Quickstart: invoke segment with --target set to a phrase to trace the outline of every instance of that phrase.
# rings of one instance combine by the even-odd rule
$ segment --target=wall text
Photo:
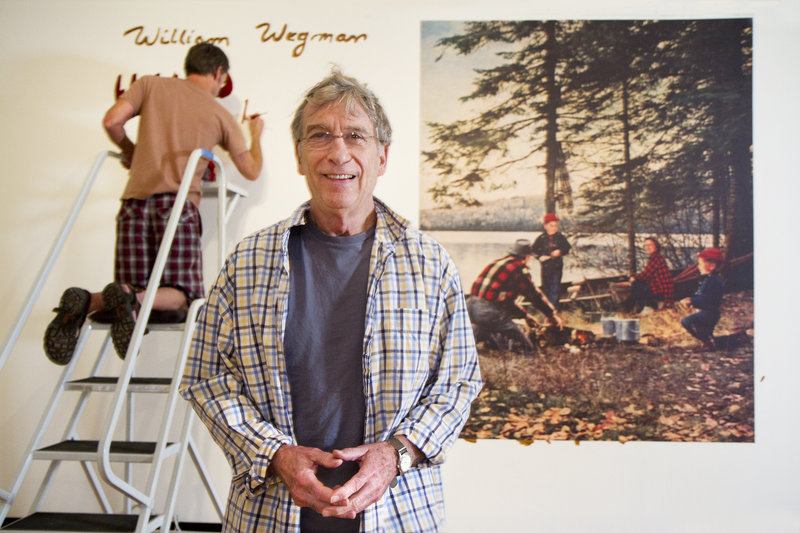
[[[154,30],[146,30],[144,26],[140,25],[127,30],[123,33],[123,37],[131,35],[134,43],[139,46],[170,45],[193,45],[202,42],[209,42],[218,45],[230,46],[230,42],[227,36],[206,37],[197,33],[194,29],[164,28],[158,27]]]
[[[263,44],[271,41],[276,43],[284,40],[289,43],[297,43],[292,49],[292,57],[300,57],[304,51],[307,42],[348,43],[357,43],[368,38],[366,33],[357,34],[335,33],[313,33],[306,31],[289,31],[288,24],[284,23],[280,30],[273,30],[271,23],[265,22],[257,25],[255,28],[261,31],[260,39]]]

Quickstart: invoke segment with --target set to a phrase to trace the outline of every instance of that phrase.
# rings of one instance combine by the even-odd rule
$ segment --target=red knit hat
[[[553,221],[559,221],[558,217],[553,213],[548,213],[544,216],[543,223],[546,224]]]
[[[723,253],[717,248],[706,248],[697,255],[698,257],[708,261],[712,261],[721,264],[724,259]]]

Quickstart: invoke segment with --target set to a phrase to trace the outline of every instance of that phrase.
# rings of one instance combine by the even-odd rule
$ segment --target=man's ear
[[[304,176],[305,174],[300,154],[300,143],[295,141],[295,155],[298,175],[299,174]]]
[[[388,157],[388,153],[389,145],[387,144],[379,143],[379,167],[378,176],[382,176],[385,172],[387,167]]]

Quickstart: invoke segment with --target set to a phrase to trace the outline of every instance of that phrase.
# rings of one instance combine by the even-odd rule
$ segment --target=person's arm
[[[556,317],[556,311],[540,290],[536,286],[527,267],[522,267],[514,273],[515,279],[509,282],[518,284],[515,291],[523,296],[525,300],[532,305],[550,320],[554,321]]]
[[[280,447],[292,443],[292,439],[281,428],[290,424],[285,420],[266,420],[246,387],[246,372],[252,371],[253,363],[246,363],[248,347],[242,344],[255,344],[248,335],[257,328],[253,323],[244,324],[240,322],[250,318],[250,313],[236,313],[236,299],[237,289],[250,294],[255,293],[254,282],[242,289],[237,287],[235,271],[243,266],[238,264],[239,248],[226,263],[201,312],[181,386],[180,393],[190,404],[209,430],[212,437],[225,453],[232,468],[234,478],[245,478],[245,485],[253,492],[265,484],[277,482],[278,478],[270,475],[268,471],[272,458]],[[269,395],[273,392],[265,387],[256,393]],[[253,251],[246,247],[241,255],[249,255]]]
[[[523,298],[546,316],[550,324],[554,325],[560,329],[563,329],[564,323],[553,305],[548,301],[546,296],[536,287],[527,268],[523,268],[518,272],[520,285],[519,292]],[[529,314],[526,308],[520,308],[524,313]]]
[[[459,276],[454,263],[447,256],[437,306],[431,306],[434,321],[431,325],[439,335],[433,351],[429,355],[429,378],[421,393],[418,401],[394,431],[394,435],[402,435],[419,449],[420,464],[443,464],[445,457],[445,452],[456,440],[469,415],[470,404],[479,392],[482,386],[474,337],[466,306]]]
[[[136,111],[134,107],[130,102],[123,98],[119,98],[116,102],[106,113],[103,120],[103,126],[110,140],[121,149],[123,157],[122,164],[129,169],[135,147],[134,143],[128,138],[124,127],[127,122],[136,115]]]
[[[531,246],[531,252],[540,262],[544,262],[550,259],[550,256],[545,247],[544,242],[544,233],[538,236],[533,242]]]
[[[724,285],[718,276],[709,275],[701,282],[695,294],[691,296],[690,301],[693,308],[709,310],[718,308],[722,300],[724,289]]]
[[[646,281],[650,279],[654,275],[656,266],[653,257],[649,257],[645,267],[641,273],[635,275],[632,280]]]
[[[672,305],[674,298],[674,284],[672,275],[668,268],[665,260],[661,257],[655,271],[651,285],[654,293],[662,298],[664,305]]]
[[[248,118],[247,122],[251,138],[251,145],[249,149],[236,154],[231,154],[231,158],[238,171],[247,179],[252,181],[257,179],[260,175],[262,170],[263,160],[261,144],[261,134],[263,130],[263,120],[257,116],[252,116]]]
[[[559,237],[559,245],[560,255],[567,255],[571,250],[571,245],[567,239],[562,233],[558,233]]]

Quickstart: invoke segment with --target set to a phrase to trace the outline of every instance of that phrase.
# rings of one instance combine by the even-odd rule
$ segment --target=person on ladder
[[[134,328],[136,317],[190,153],[199,147],[209,151],[219,145],[229,152],[236,168],[247,180],[256,180],[261,174],[262,165],[261,136],[263,122],[257,115],[248,118],[251,141],[249,148],[237,120],[215,99],[227,82],[229,63],[225,53],[213,44],[199,43],[190,48],[185,59],[185,79],[151,76],[145,76],[134,82],[105,114],[103,125],[110,139],[121,149],[123,166],[129,169],[129,177],[121,199],[121,207],[117,216],[114,280],[100,292],[91,293],[85,289],[71,286],[62,295],[55,317],[45,330],[44,347],[47,357],[56,364],[65,365],[71,360],[82,325],[90,313],[103,311],[111,325],[110,332],[116,352],[124,358]],[[190,302],[205,295],[202,274],[201,220],[198,209],[204,168],[199,166],[182,213],[162,279],[153,303],[153,311],[175,312],[177,322],[182,320]],[[140,116],[136,145],[129,139],[124,125],[135,116]]]

